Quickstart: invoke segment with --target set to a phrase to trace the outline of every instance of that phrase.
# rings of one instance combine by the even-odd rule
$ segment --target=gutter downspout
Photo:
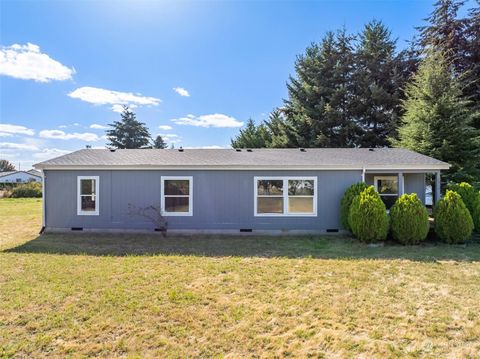
[[[364,184],[365,182],[365,174],[366,170],[364,166],[362,169],[362,175],[361,180]]]

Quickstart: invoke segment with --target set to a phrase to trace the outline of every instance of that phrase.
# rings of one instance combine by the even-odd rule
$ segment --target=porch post
[[[399,197],[404,194],[404,176],[402,172],[399,172],[398,175],[398,191]]]
[[[435,174],[435,205],[437,204],[441,197],[441,182],[440,171],[437,171]]]

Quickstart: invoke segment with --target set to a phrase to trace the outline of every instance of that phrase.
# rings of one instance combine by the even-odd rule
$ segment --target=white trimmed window
[[[254,177],[254,212],[255,216],[317,216],[317,204],[316,187],[317,177]]]
[[[77,215],[99,215],[99,176],[77,176]]]
[[[398,180],[398,176],[374,176],[374,185],[375,189],[379,194],[382,200],[385,204],[388,210],[394,204],[398,197],[399,193]]]
[[[190,176],[165,176],[161,178],[161,201],[162,215],[169,216],[193,216],[193,178]]]

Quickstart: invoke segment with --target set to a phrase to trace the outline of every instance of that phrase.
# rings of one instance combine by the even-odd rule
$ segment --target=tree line
[[[257,125],[251,118],[235,138],[230,141],[234,148],[349,147],[404,147],[450,163],[452,167],[445,175],[444,179],[454,181],[478,181],[480,169],[480,9],[478,0],[473,8],[468,9],[466,17],[457,16],[466,2],[461,0],[440,0],[434,4],[434,10],[426,20],[426,25],[417,29],[417,38],[410,42],[408,48],[398,51],[397,42],[386,25],[376,20],[367,23],[359,34],[350,34],[344,28],[334,32],[329,32],[317,43],[313,43],[296,59],[294,75],[287,82],[288,97],[282,105],[271,112],[268,119]]]

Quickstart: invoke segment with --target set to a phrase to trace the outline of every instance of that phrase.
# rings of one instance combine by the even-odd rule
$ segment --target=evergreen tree
[[[161,135],[157,135],[153,143],[153,148],[158,149],[166,149],[168,146],[166,142],[163,139]]]
[[[276,108],[270,113],[269,118],[265,123],[268,132],[267,141],[267,147],[276,148],[285,148],[289,147],[290,140],[288,136],[289,134],[293,133],[293,131],[286,121],[284,114],[281,109]]]
[[[480,2],[476,0],[477,6],[469,9],[467,17],[462,18],[457,15],[465,4],[465,0],[440,0],[435,3],[435,8],[431,15],[427,18],[428,24],[420,28],[421,40],[421,44],[426,51],[432,50],[437,51],[441,51],[446,57],[451,68],[454,73],[462,82],[462,93],[470,102],[469,106],[474,111],[479,111],[480,105]],[[472,125],[480,130],[480,119],[477,118]]]
[[[144,123],[137,121],[134,113],[125,105],[121,117],[121,121],[114,121],[114,123],[109,125],[113,129],[105,131],[109,142],[110,140],[109,146],[120,149],[129,149],[148,148],[150,141],[150,135],[148,130]]]
[[[240,130],[239,135],[230,141],[233,148],[261,148],[266,147],[266,138],[268,138],[268,131],[264,124],[255,125],[254,121],[250,118],[247,122],[246,127]]]
[[[465,2],[464,0],[438,0],[434,5],[434,10],[426,20],[429,24],[419,28],[421,37],[420,40],[421,44],[426,51],[433,51],[442,52],[446,58],[449,65],[453,66],[453,70],[458,74],[463,73],[468,65],[465,64],[465,51],[467,46],[467,42],[464,35],[467,20],[458,18],[458,12]]]
[[[469,10],[469,15],[466,22],[465,37],[467,41],[467,48],[465,52],[465,61],[467,62],[466,71],[464,75],[465,88],[463,90],[464,94],[472,103],[472,110],[476,111],[480,111],[480,1],[477,0],[477,6]],[[474,120],[474,127],[480,130],[480,116]]]
[[[359,35],[359,45],[357,50],[355,74],[354,78],[355,86],[355,95],[354,116],[357,123],[361,129],[361,133],[356,143],[359,147],[383,147],[389,144],[388,137],[396,137],[396,129],[398,125],[401,112],[401,86],[405,84],[405,77],[410,75],[405,70],[402,60],[405,54],[396,57],[396,41],[392,39],[390,31],[380,21],[371,21],[365,25],[364,30]]]
[[[328,32],[319,44],[313,44],[305,50],[305,54],[299,56],[296,61],[295,68],[296,76],[291,76],[287,86],[289,97],[283,109],[286,118],[281,143],[286,147],[349,147],[354,145],[354,137],[356,129],[350,113],[352,86],[352,78],[354,65],[353,38],[343,29],[336,33]]]
[[[413,77],[413,81],[406,87],[406,99],[403,104],[405,112],[402,119],[402,125],[399,130],[399,141],[393,141],[395,146],[407,148],[452,164],[452,168],[444,173],[444,180],[459,182],[472,180],[476,174],[475,166],[480,161],[479,152],[478,132],[470,126],[475,115],[470,111],[468,102],[462,96],[460,81],[453,74],[447,61],[442,53],[430,52],[420,65],[417,73]]]
[[[0,172],[11,171],[15,171],[16,169],[14,165],[9,161],[4,159],[0,159]]]

